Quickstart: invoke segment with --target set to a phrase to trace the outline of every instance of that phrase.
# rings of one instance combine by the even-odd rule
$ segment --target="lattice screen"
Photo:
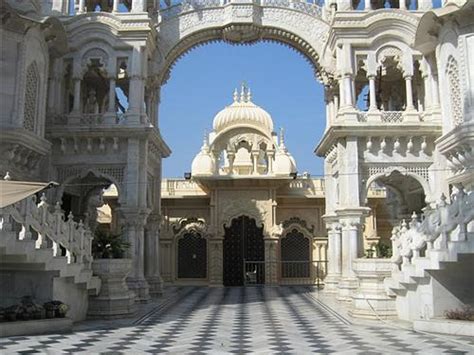
[[[291,278],[310,277],[310,258],[309,239],[305,237],[302,233],[295,229],[292,229],[281,241],[281,251],[282,273],[282,278]]]
[[[35,61],[27,68],[26,79],[25,97],[24,114],[24,119],[23,124],[24,128],[30,131],[35,132],[35,123],[37,115],[38,87],[39,89],[39,76],[37,67]]]
[[[207,274],[207,241],[198,233],[188,232],[184,236],[178,240],[178,278],[206,278]]]

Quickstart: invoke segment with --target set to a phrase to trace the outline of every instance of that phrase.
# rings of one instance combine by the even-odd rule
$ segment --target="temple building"
[[[445,0],[435,9],[431,0],[406,1],[342,0],[185,0],[177,2],[152,0],[0,0],[2,48],[0,62],[0,173],[6,179],[0,192],[20,190],[26,192],[0,199],[0,289],[8,291],[0,307],[11,305],[30,293],[43,302],[59,299],[70,306],[69,316],[76,322],[90,316],[130,315],[134,303],[144,303],[163,294],[163,285],[323,284],[325,293],[350,306],[355,317],[391,317],[414,322],[444,317],[446,311],[474,305],[472,286],[472,262],[474,258],[474,2],[463,0]],[[160,116],[164,86],[173,75],[176,62],[197,47],[217,40],[241,46],[269,40],[294,49],[304,57],[325,93],[313,102],[325,105],[325,131],[311,142],[317,144],[314,154],[324,159],[324,178],[314,178],[297,170],[297,163],[286,145],[283,131],[276,133],[271,115],[254,103],[248,87],[235,93],[231,103],[216,115],[212,126],[184,179],[163,179],[162,164],[172,153],[160,130],[161,121],[173,118]],[[128,244],[122,258],[111,261],[93,254],[91,246],[102,228],[121,235]],[[109,267],[121,265],[121,278],[110,279]],[[381,254],[383,244],[391,246],[391,252]],[[172,120],[177,131],[185,120]],[[51,185],[42,195],[37,191]]]
[[[162,278],[166,284],[220,285],[231,286],[249,283],[268,284],[321,284],[327,272],[327,234],[322,217],[325,209],[324,178],[313,178],[307,173],[299,175],[295,160],[285,145],[283,128],[277,136],[271,115],[253,102],[250,89],[243,86],[240,93],[236,90],[233,96],[233,102],[217,113],[214,119],[212,132],[205,136],[202,147],[192,162],[191,173],[183,179],[163,179],[161,184],[162,220],[160,243],[160,266]],[[386,197],[386,189],[374,187],[370,190],[368,203],[377,214],[368,218],[364,227],[364,243],[367,253],[376,256],[375,246],[380,240],[388,246],[391,228],[387,221],[388,213],[384,216],[377,207]],[[104,195],[105,207],[98,209],[106,213],[117,194],[112,191]],[[113,219],[104,219],[103,223],[111,223]],[[376,217],[382,221],[376,224]],[[383,233],[378,235],[377,228]]]

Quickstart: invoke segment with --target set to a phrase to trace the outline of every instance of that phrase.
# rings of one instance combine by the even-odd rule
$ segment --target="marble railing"
[[[375,111],[370,113],[371,114],[375,116],[378,116],[377,120],[384,123],[400,123],[404,121],[404,111]],[[368,122],[367,115],[368,117],[369,112],[365,111],[362,111],[357,113],[359,122]]]
[[[53,118],[53,125],[84,125],[88,126],[105,125],[119,125],[125,123],[125,114],[123,113],[110,114],[106,113],[89,114],[83,113],[76,114],[70,113],[71,114],[57,115]]]
[[[208,8],[213,8],[222,7],[232,2],[229,0],[184,0],[182,2],[160,10],[161,20],[167,20],[180,15],[180,14],[192,11],[201,10]],[[256,0],[255,3],[261,6],[285,8],[292,9],[307,14],[314,17],[322,17],[322,8],[318,3],[305,1],[306,0]]]
[[[423,253],[428,258],[434,249],[439,253],[446,253],[446,257],[440,259],[448,261],[449,257],[455,254],[450,251],[452,247],[449,242],[468,242],[468,231],[467,227],[470,222],[474,221],[474,193],[467,194],[462,187],[452,196],[452,201],[450,204],[446,202],[446,197],[442,194],[440,202],[435,208],[427,209],[422,216],[421,222],[418,217],[414,212],[411,221],[407,224],[404,219],[399,226],[395,227],[392,232],[392,243],[394,270],[397,272],[416,262],[420,258]],[[474,249],[466,251],[474,253]],[[459,246],[459,243],[455,243],[454,245]]]
[[[62,256],[61,247],[65,249],[65,254],[68,264],[81,264],[84,268],[89,269],[92,261],[92,256],[91,245],[93,237],[91,231],[86,228],[82,222],[77,223],[73,219],[72,213],[65,220],[63,211],[58,202],[54,207],[49,204],[43,193],[39,203],[37,203],[35,194],[14,204],[0,209],[1,227],[1,231],[7,233],[14,233],[18,240],[30,240],[35,241],[36,249],[52,249],[54,256]]]
[[[183,179],[163,179],[161,185],[162,197],[168,197],[185,195],[188,196],[206,196],[206,194],[195,181]],[[325,187],[324,179],[320,178],[302,178],[291,181],[286,191],[290,194],[314,196],[324,197]],[[368,198],[385,198],[386,192],[384,188],[370,187],[368,193]]]

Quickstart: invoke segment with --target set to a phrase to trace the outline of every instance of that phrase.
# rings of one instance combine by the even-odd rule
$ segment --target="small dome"
[[[214,161],[209,151],[209,146],[206,138],[200,152],[194,157],[191,167],[191,173],[196,176],[211,175],[214,173],[215,167]]]
[[[280,136],[280,140],[279,144],[278,149],[275,155],[275,160],[273,166],[273,170],[276,175],[284,175],[288,176],[291,173],[296,173],[296,164],[295,160],[292,156],[288,151],[285,145],[284,138],[283,129],[281,129]]]
[[[234,93],[234,102],[225,108],[216,115],[213,122],[213,128],[216,133],[221,132],[229,128],[241,125],[252,126],[269,134],[273,131],[273,122],[270,114],[260,107],[255,104],[251,101],[251,94],[249,89],[245,87],[242,87],[242,91],[240,97],[236,90]]]

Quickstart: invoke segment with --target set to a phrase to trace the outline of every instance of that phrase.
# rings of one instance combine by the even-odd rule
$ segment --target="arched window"
[[[29,65],[26,75],[25,101],[24,108],[24,116],[23,127],[27,130],[34,132],[36,127],[37,108],[38,104],[38,98],[39,80],[40,80],[37,66],[35,61]]]
[[[449,57],[447,64],[446,71],[446,75],[448,82],[448,89],[450,97],[450,104],[452,120],[455,127],[463,123],[464,119],[463,117],[461,89],[460,85],[458,65],[456,60],[452,57]]]
[[[178,278],[207,278],[207,246],[206,239],[201,236],[198,232],[186,232],[181,238],[178,239]]]
[[[281,241],[281,251],[282,273],[282,278],[295,278],[310,277],[310,258],[309,239],[296,229],[292,229]]]

